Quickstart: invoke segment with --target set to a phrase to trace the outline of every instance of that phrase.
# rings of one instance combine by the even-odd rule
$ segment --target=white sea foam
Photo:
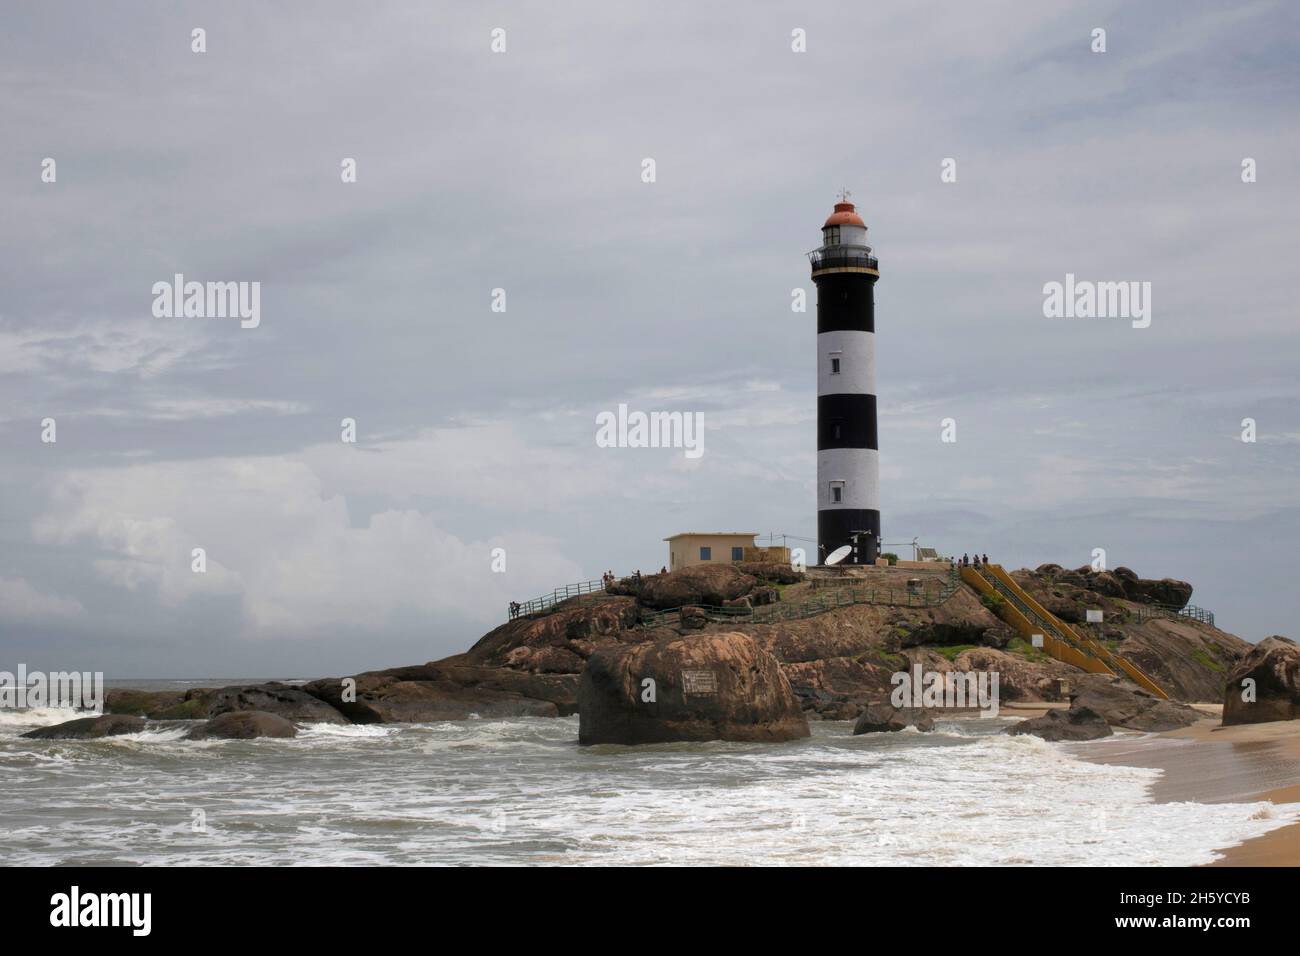
[[[78,718],[97,716],[93,711],[59,707],[17,709],[0,708],[0,737],[20,734],[41,727],[55,724]]]
[[[67,861],[67,825],[77,826],[76,861],[112,863],[354,863],[915,864],[1193,864],[1211,861],[1212,851],[1300,819],[1300,805],[1152,803],[1149,790],[1160,771],[1085,762],[1035,737],[1004,737],[999,721],[943,721],[937,733],[851,736],[845,724],[817,724],[811,740],[779,745],[722,743],[580,748],[576,743],[577,720],[532,718],[409,725],[310,725],[295,740],[189,742],[176,739],[184,727],[93,741],[28,741],[0,729],[0,829],[12,864]],[[204,810],[205,831],[191,832],[193,810]]]
[[[301,726],[300,737],[307,738],[380,738],[390,736],[400,731],[396,725],[367,724],[362,725],[323,723],[313,723]]]

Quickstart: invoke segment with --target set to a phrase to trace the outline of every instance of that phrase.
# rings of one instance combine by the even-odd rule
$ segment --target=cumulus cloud
[[[545,590],[581,574],[576,564],[555,553],[553,541],[526,533],[466,541],[439,527],[431,517],[414,510],[382,510],[355,524],[345,496],[324,493],[321,478],[304,462],[278,458],[235,458],[133,465],[69,474],[54,487],[51,508],[34,522],[34,536],[39,543],[85,547],[103,581],[174,607],[198,597],[229,597],[239,602],[246,626],[245,637],[305,637],[339,627],[381,634],[396,615],[415,610],[433,620],[448,613],[488,622],[500,616],[507,601]],[[505,548],[506,573],[491,570],[493,548]],[[192,571],[193,548],[206,551],[206,574]]]

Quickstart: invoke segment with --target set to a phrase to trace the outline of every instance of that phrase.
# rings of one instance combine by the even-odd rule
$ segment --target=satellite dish
[[[833,566],[838,564],[851,554],[853,550],[852,546],[848,545],[844,545],[831,553],[826,559],[824,563],[828,566]]]

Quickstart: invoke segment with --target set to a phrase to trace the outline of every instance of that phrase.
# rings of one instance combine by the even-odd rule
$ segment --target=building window
[[[830,226],[824,228],[824,245],[836,245],[840,243],[840,226]]]
[[[832,482],[830,486],[831,498],[831,502],[837,504],[842,502],[843,482],[837,482]]]
[[[701,546],[699,550],[700,560],[703,561],[711,561],[711,547],[705,546]]]
[[[840,358],[836,357],[831,357],[831,370],[830,374],[837,375],[841,373]]]
[[[837,423],[833,427],[833,440],[841,440],[842,437],[841,432],[841,425]]]
[[[732,547],[731,552],[731,557],[732,561],[743,561],[743,547]]]

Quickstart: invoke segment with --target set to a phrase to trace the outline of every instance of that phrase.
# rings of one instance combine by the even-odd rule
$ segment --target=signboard
[[[1042,634],[1033,634],[1031,637],[1032,646],[1036,648],[1042,648],[1044,645],[1044,639]]]
[[[715,696],[717,692],[717,681],[714,671],[703,669],[685,670],[681,672],[683,691],[683,696]]]
[[[1093,624],[1098,623],[1102,623],[1103,619],[1103,612],[1099,609],[1087,609],[1086,614],[1087,623]]]

